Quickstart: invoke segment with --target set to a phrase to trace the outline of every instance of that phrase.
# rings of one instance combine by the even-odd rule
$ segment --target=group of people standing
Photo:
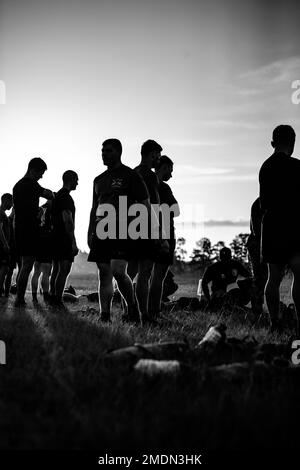
[[[58,305],[62,304],[62,296],[66,280],[71,269],[72,262],[78,251],[74,235],[75,221],[75,207],[70,192],[76,188],[78,183],[78,175],[72,170],[66,171],[63,175],[63,187],[56,193],[44,188],[38,183],[47,169],[46,163],[40,158],[34,158],[29,162],[26,174],[14,186],[12,195],[7,193],[2,196],[3,201],[1,213],[0,230],[2,258],[0,262],[1,268],[0,289],[7,297],[9,293],[12,270],[18,265],[16,301],[15,306],[20,307],[26,305],[25,296],[29,276],[34,266],[34,273],[32,277],[32,301],[37,302],[37,288],[39,276],[42,272],[42,284],[44,299]],[[39,197],[45,198],[48,202],[39,208]],[[10,217],[6,216],[5,211],[13,207]]]
[[[179,215],[178,205],[170,187],[166,182],[172,177],[173,163],[169,157],[161,156],[162,148],[155,140],[145,141],[141,148],[141,163],[133,170],[121,162],[122,146],[118,139],[108,139],[102,143],[102,160],[107,170],[95,178],[93,185],[93,198],[88,231],[89,261],[97,264],[99,272],[99,300],[101,321],[110,322],[111,304],[114,291],[113,278],[115,278],[120,292],[125,302],[124,320],[136,323],[155,323],[160,312],[163,283],[169,268],[172,263],[175,249],[175,235],[173,217]],[[47,169],[46,163],[40,158],[34,158],[29,163],[27,171],[23,178],[14,185],[12,195],[2,195],[3,201],[0,210],[0,237],[1,255],[0,263],[1,269],[0,288],[4,285],[8,286],[9,270],[14,252],[18,265],[16,306],[20,307],[26,305],[25,294],[30,274],[34,266],[32,281],[32,299],[36,303],[38,280],[42,272],[42,288],[45,301],[58,306],[63,306],[63,292],[74,258],[78,252],[75,235],[75,205],[70,193],[78,186],[78,174],[70,169],[63,174],[63,187],[56,193],[42,187],[38,182]],[[104,216],[99,209],[110,203],[119,218],[120,198],[126,196],[129,208],[139,203],[147,210],[147,237],[135,239],[120,234],[118,227],[114,237],[101,237],[97,231],[97,225]],[[165,204],[176,208],[168,219],[168,239],[163,235],[165,222],[153,210],[153,206]],[[4,213],[12,207],[12,224]],[[39,197],[47,199],[46,205],[39,206]],[[158,236],[153,237],[153,219],[155,222]],[[3,293],[7,296],[9,291],[6,287]],[[132,281],[136,278],[135,290]],[[130,216],[126,223],[130,224]]]
[[[179,215],[179,207],[170,187],[166,182],[172,177],[173,161],[162,153],[162,148],[155,140],[147,140],[141,147],[141,163],[133,170],[121,162],[122,146],[118,139],[108,139],[102,143],[102,161],[108,169],[96,177],[93,183],[93,198],[88,231],[89,261],[97,264],[99,275],[99,299],[101,320],[108,323],[111,319],[111,305],[114,291],[113,277],[125,302],[124,321],[139,323],[155,323],[160,313],[163,283],[173,259],[175,248],[175,234],[173,218]],[[32,278],[32,291],[33,301],[37,301],[37,281],[41,272],[44,299],[56,305],[62,305],[63,290],[74,259],[78,252],[75,236],[75,205],[70,193],[78,186],[78,174],[70,169],[63,174],[63,186],[56,194],[38,184],[47,168],[46,164],[40,157],[30,160],[25,176],[14,186],[12,194],[2,194],[0,212],[0,294],[8,295],[14,264],[18,262],[16,307],[25,305],[25,294],[30,272],[35,268]],[[292,295],[298,319],[300,312],[300,219],[298,215],[300,196],[300,160],[292,158],[295,142],[295,132],[290,125],[280,125],[274,129],[271,142],[274,152],[263,164],[259,173],[260,194],[251,208],[251,233],[248,240],[248,250],[253,272],[256,294],[253,308],[256,313],[261,312],[265,294],[273,331],[281,330],[280,306],[280,286],[286,267],[290,268],[293,274]],[[225,289],[224,285],[240,276],[249,277],[249,272],[233,260],[229,249],[224,247],[220,262],[208,268],[203,278],[203,293],[210,302],[208,283],[212,281],[212,293]],[[138,205],[146,209],[146,237],[129,236],[129,231],[120,230],[119,223],[124,215],[120,200],[127,196],[127,209]],[[113,236],[99,236],[99,224],[104,221],[107,204],[114,209],[115,227]],[[164,205],[172,209],[166,218],[152,208]],[[126,215],[126,230],[132,220],[130,209]],[[39,197],[45,198],[48,202],[39,208]],[[7,217],[6,212],[13,207],[12,213]]]

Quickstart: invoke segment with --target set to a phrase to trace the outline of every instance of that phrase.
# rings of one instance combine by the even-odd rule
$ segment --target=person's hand
[[[75,256],[79,253],[79,250],[76,244],[77,243],[72,243],[72,255]]]

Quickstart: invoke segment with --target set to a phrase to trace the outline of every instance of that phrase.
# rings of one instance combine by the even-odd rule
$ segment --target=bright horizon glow
[[[40,183],[44,187],[57,191],[62,185],[61,177],[65,170],[72,169],[80,175],[78,189],[71,193],[76,205],[76,233],[78,244],[83,251],[87,250],[86,236],[92,199],[92,183],[94,178],[106,169],[101,161],[101,142],[110,137],[120,138],[123,146],[122,162],[132,168],[140,163],[140,145],[149,138],[157,140],[163,147],[163,152],[174,160],[174,173],[170,184],[180,205],[200,204],[203,208],[203,220],[248,220],[251,204],[258,194],[258,170],[262,163],[272,152],[270,141],[273,128],[280,123],[290,123],[298,133],[300,121],[300,106],[292,103],[292,82],[300,78],[299,29],[300,5],[295,1],[274,1],[271,7],[268,1],[255,0],[251,2],[231,0],[225,3],[217,0],[203,1],[110,0],[80,2],[76,0],[27,0],[21,3],[16,0],[0,0],[0,80],[6,84],[6,104],[0,104],[0,150],[3,164],[0,176],[0,193],[11,192],[14,185],[25,173],[29,159],[40,155],[46,162],[48,169]],[[300,156],[299,138],[293,156]]]

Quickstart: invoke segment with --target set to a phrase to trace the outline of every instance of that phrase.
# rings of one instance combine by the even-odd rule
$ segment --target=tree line
[[[196,246],[193,250],[187,261],[186,239],[180,236],[177,240],[175,255],[175,266],[178,270],[183,271],[188,268],[198,269],[203,270],[218,259],[220,250],[225,246],[225,241],[218,241],[216,244],[212,244],[209,238],[203,237],[196,242]],[[246,245],[249,234],[247,233],[237,234],[229,245],[232,251],[232,257],[247,266],[249,265],[248,253]]]

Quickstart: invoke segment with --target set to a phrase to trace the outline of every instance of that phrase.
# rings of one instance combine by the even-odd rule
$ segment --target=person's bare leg
[[[136,296],[140,313],[142,320],[147,320],[148,316],[149,318],[148,311],[149,286],[149,282],[151,275],[153,267],[153,260],[140,260],[138,266],[138,272],[136,286]]]
[[[284,265],[281,265],[268,263],[268,279],[265,288],[265,293],[266,301],[272,326],[272,327],[276,327],[278,325],[279,317],[280,293],[279,288],[280,290],[280,286],[284,273]]]
[[[300,334],[300,279],[300,253],[296,255],[290,260],[289,265],[292,271],[293,275],[293,280],[291,290],[293,301],[295,306],[296,314],[296,322],[297,320],[296,329],[296,333],[298,337]]]
[[[132,282],[133,282],[138,272],[138,261],[134,259],[129,261],[127,267],[127,273],[130,278],[131,278]]]
[[[123,260],[111,260],[111,266],[113,275],[118,285],[118,288],[126,304],[124,309],[125,313],[125,318],[127,313],[128,317],[128,320],[133,321],[140,322],[139,314],[138,309],[135,303],[135,299],[133,285],[131,279],[127,273],[126,269],[127,265],[127,261]]]
[[[31,285],[32,297],[33,301],[37,301],[38,286],[38,282],[40,277],[41,272],[41,268],[42,264],[40,262],[36,261],[35,260],[34,266],[34,270],[33,274],[31,278]]]
[[[42,263],[41,268],[42,275],[41,280],[41,284],[43,295],[48,294],[49,294],[49,284],[52,266],[52,264],[50,263]]]
[[[111,267],[111,263],[97,263],[98,268],[99,282],[98,292],[99,294],[99,302],[100,316],[103,321],[110,321],[110,316],[111,306],[113,295],[113,276]]]
[[[8,272],[8,265],[3,265],[1,266],[0,267],[0,297],[3,293],[4,295],[4,284],[6,276]]]
[[[35,259],[34,256],[22,256],[21,264],[21,268],[18,276],[17,287],[17,293],[16,304],[24,304],[25,298],[25,294],[27,286],[29,276],[34,264]]]
[[[72,265],[72,261],[66,260],[60,260],[59,263],[59,268],[55,283],[55,295],[56,299],[60,302],[62,299],[63,293],[68,276],[71,270]]]
[[[5,296],[8,297],[9,295],[12,281],[13,271],[14,273],[14,268],[13,266],[9,266],[8,271],[5,278]]]
[[[161,302],[163,287],[164,280],[167,274],[169,268],[168,264],[155,263],[152,274],[149,292],[149,297],[148,306],[149,316],[154,318],[158,316],[161,310]]]
[[[55,286],[56,278],[58,273],[59,267],[59,262],[56,260],[52,262],[52,269],[50,279],[50,294],[51,296],[55,296]]]

